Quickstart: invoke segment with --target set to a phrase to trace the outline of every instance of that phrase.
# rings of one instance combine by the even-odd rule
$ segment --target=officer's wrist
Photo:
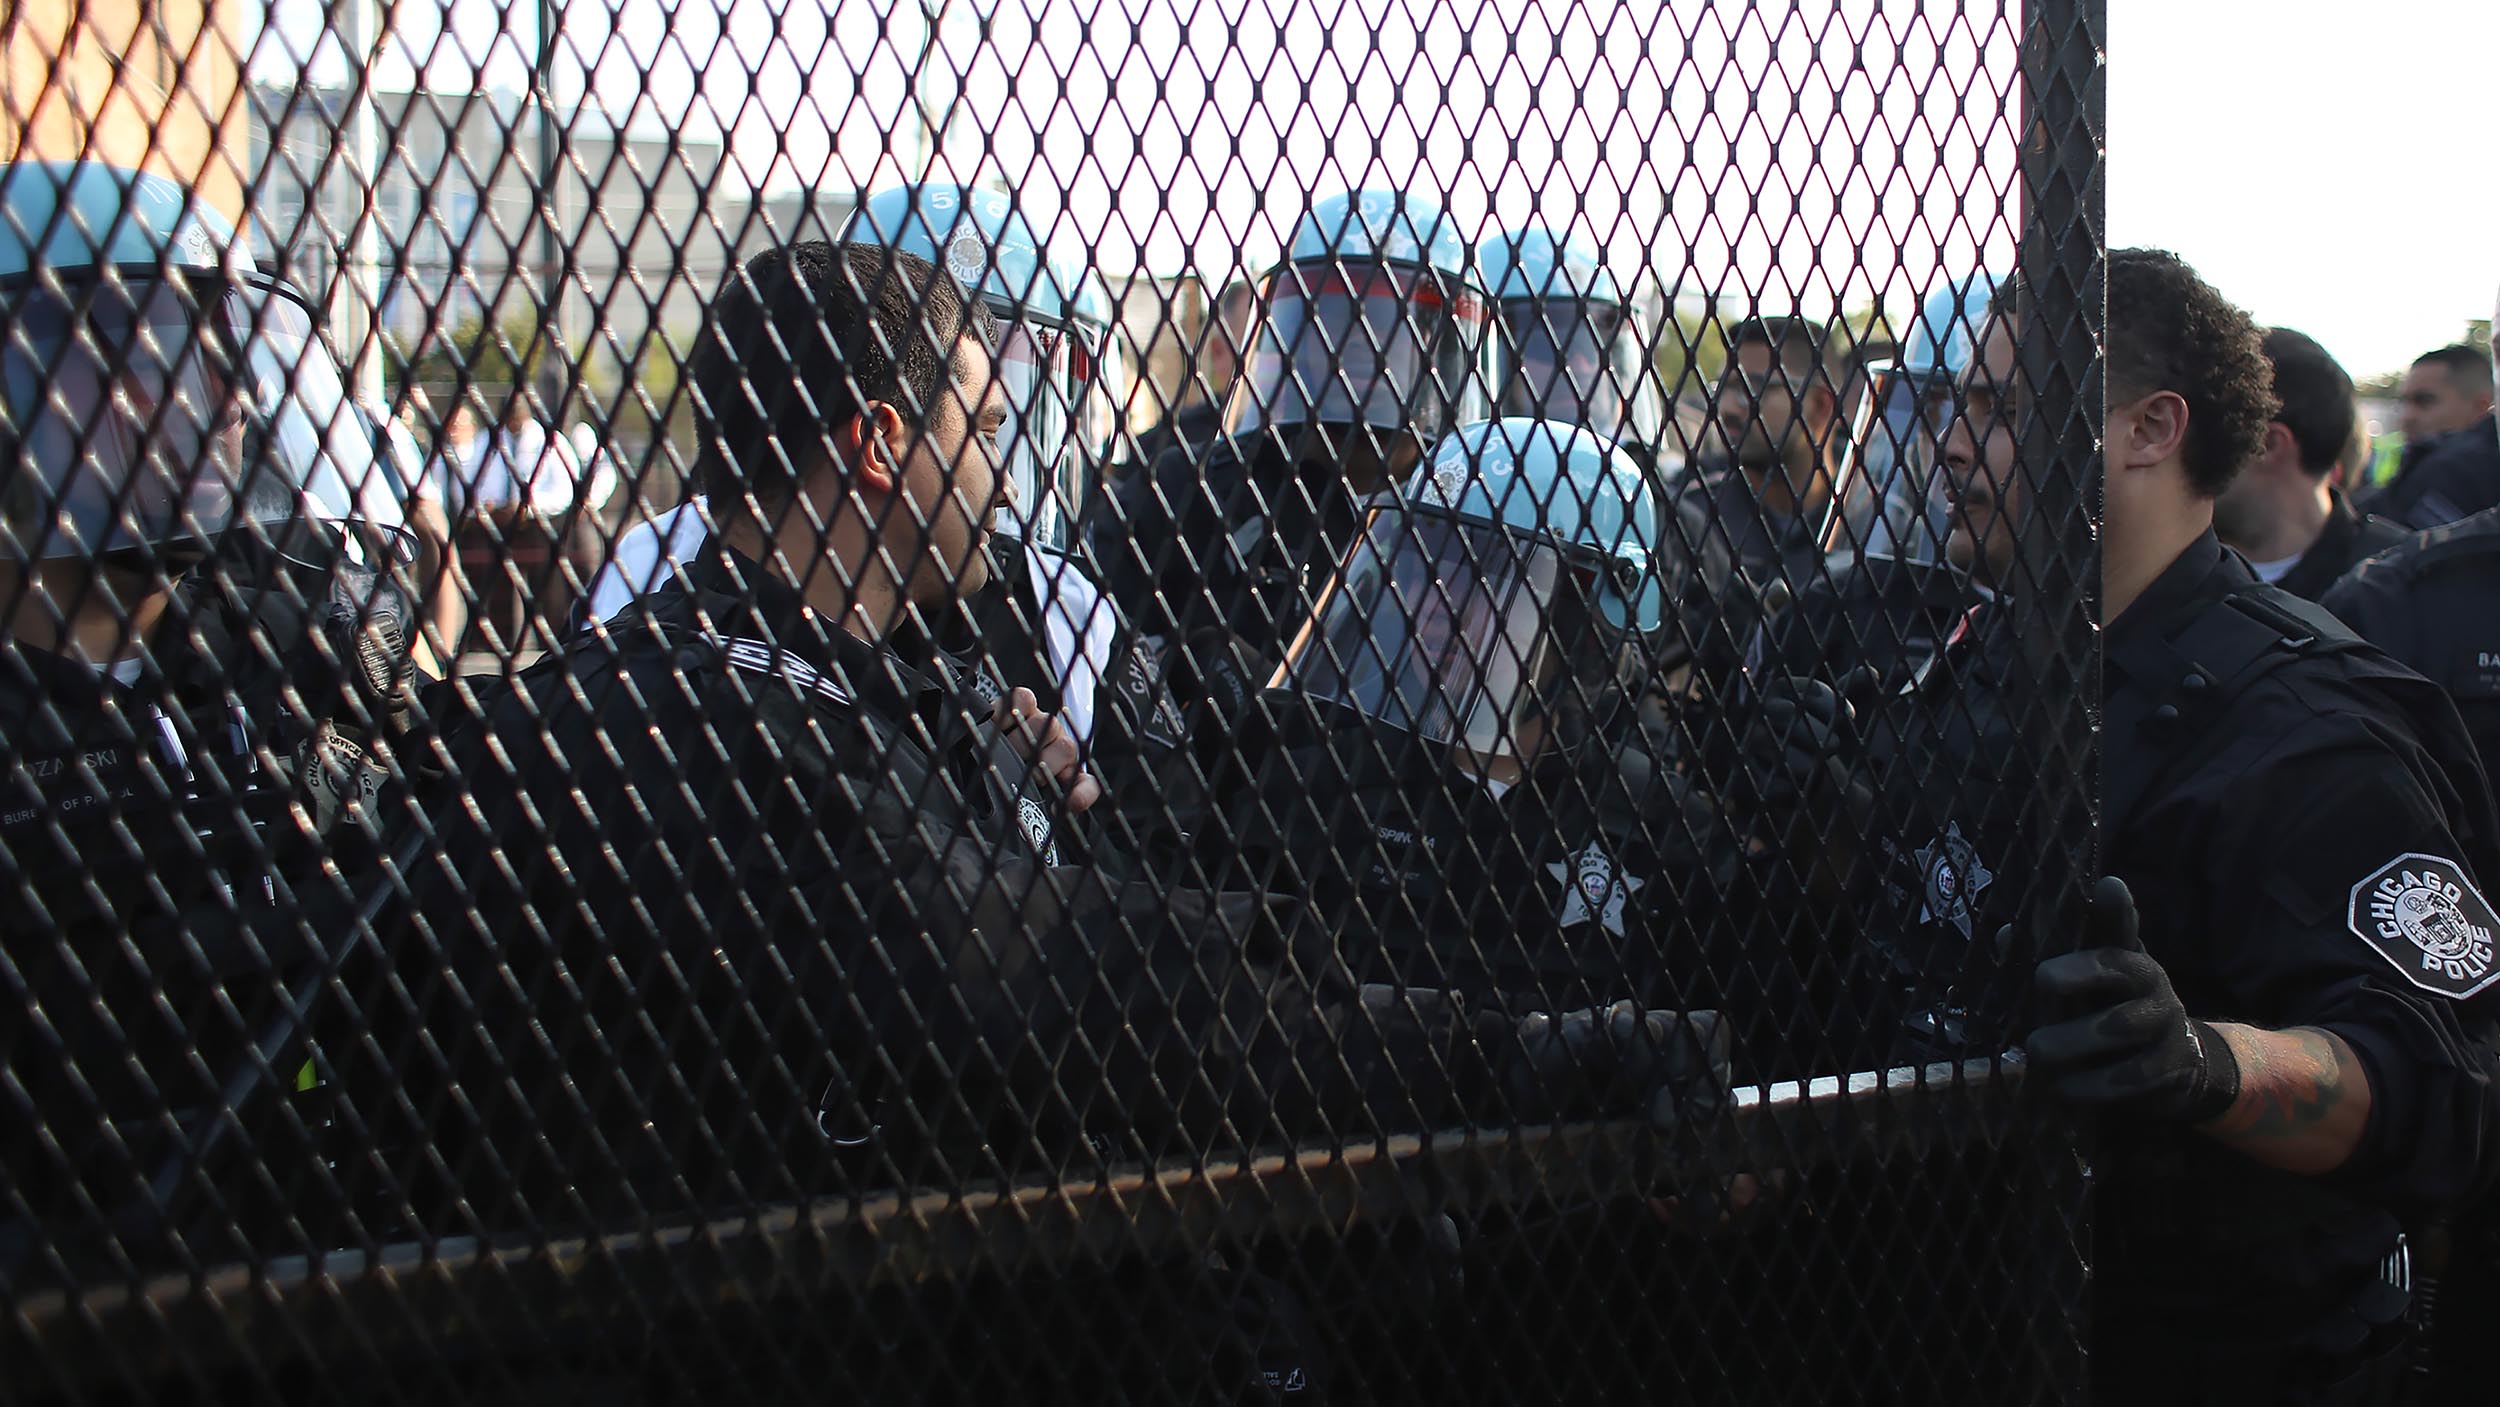
[[[2213,1024],[2190,1018],[2187,1026],[2203,1054],[2203,1071],[2196,1096],[2187,1112],[2190,1123],[2201,1126],[2212,1124],[2222,1119],[2237,1102],[2241,1091],[2241,1072],[2238,1057],[2224,1034]]]

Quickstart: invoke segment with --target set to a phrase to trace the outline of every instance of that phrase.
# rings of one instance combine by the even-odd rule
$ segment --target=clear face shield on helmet
[[[219,535],[247,521],[261,526],[282,553],[324,563],[340,554],[367,566],[408,560],[414,549],[401,498],[301,304],[268,286],[176,276],[152,268],[114,272],[57,288],[28,279],[7,292],[12,328],[0,352],[0,444],[0,555],[21,560],[72,560],[142,550],[204,556]]]
[[[1418,739],[1448,745],[1460,762],[1530,762],[1547,739],[1557,690],[1566,690],[1599,634],[1586,609],[1597,568],[1583,556],[1490,525],[1398,507],[1376,510],[1365,538],[1354,547],[1279,671],[1275,686],[1341,704]]]
[[[292,517],[312,523],[336,538],[327,544],[352,565],[374,570],[414,560],[417,544],[406,518],[407,483],[378,446],[371,422],[353,407],[337,366],[318,337],[310,312],[288,295],[269,293],[255,298],[255,320],[242,333],[258,435],[271,462],[270,479],[293,488]]]
[[[1265,317],[1254,337],[1227,422],[1232,432],[1275,426],[1344,425],[1412,435],[1426,445],[1458,425],[1484,418],[1488,401],[1481,361],[1489,314],[1480,298],[1453,278],[1416,268],[1362,264],[1349,266],[1291,265],[1268,281]]]
[[[1008,416],[1000,438],[1003,449],[1002,478],[1010,487],[1010,502],[998,511],[993,529],[1021,541],[1054,548],[1065,546],[1069,505],[1079,500],[1085,458],[1078,444],[1078,413],[1092,375],[1092,347],[1068,328],[1026,320],[1016,321],[1001,311],[1001,344],[993,363],[1007,400]]]
[[[1657,443],[1663,412],[1655,378],[1649,373],[1639,320],[1621,305],[1572,299],[1512,300],[1501,304],[1505,336],[1496,383],[1501,393],[1498,415],[1543,419],[1581,426],[1610,441],[1648,445]]]
[[[1833,496],[1834,510],[1825,528],[1824,550],[1835,569],[1867,557],[1924,564],[1944,563],[1950,527],[1948,498],[1939,479],[1942,441],[1954,415],[1955,395],[1949,374],[1881,362],[1869,369],[1870,384],[1854,416],[1847,459]]]

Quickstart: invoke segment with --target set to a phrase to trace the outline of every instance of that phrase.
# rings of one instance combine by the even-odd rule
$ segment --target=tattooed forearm
[[[2330,1032],[2311,1028],[2272,1031],[2227,1024],[2219,1028],[2240,1065],[2240,1096],[2221,1117],[2203,1127],[2206,1134],[2257,1160],[2296,1173],[2314,1174],[2332,1171],[2352,1155],[2366,1126],[2372,1095],[2364,1068],[2348,1044]]]

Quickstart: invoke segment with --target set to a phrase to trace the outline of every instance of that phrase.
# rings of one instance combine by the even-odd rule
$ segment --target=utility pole
[[[380,276],[379,239],[381,182],[377,117],[373,85],[380,58],[381,30],[379,0],[342,0],[342,40],[352,65],[345,128],[345,170],[360,200],[347,233],[339,276],[331,282],[330,325],[346,354],[348,389],[352,397],[377,408],[382,404],[383,384],[379,321]]]
[[[565,373],[559,353],[564,343],[564,312],[569,274],[566,248],[560,234],[562,219],[562,137],[555,110],[556,45],[560,19],[559,0],[537,0],[538,50],[534,88],[539,120],[536,169],[540,238],[538,287],[540,308],[536,336],[539,347],[537,389],[551,436],[562,422]],[[529,347],[515,349],[526,357]]]

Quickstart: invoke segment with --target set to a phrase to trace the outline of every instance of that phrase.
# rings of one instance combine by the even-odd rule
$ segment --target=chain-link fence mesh
[[[2019,1080],[2027,972],[2093,847],[2091,508],[2099,409],[2099,4],[1176,6],[565,1],[167,9],[13,19],[0,225],[7,401],[0,422],[0,925],[4,1398],[1120,1400],[2069,1400],[2083,1383],[2084,1158]]]

